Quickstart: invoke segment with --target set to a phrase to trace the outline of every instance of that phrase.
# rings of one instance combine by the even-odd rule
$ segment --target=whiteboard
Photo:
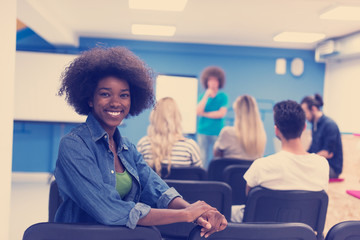
[[[198,83],[198,79],[193,77],[173,76],[163,75],[159,75],[156,80],[156,99],[158,100],[165,97],[172,97],[176,102],[179,108],[182,118],[182,123],[183,133],[190,134],[196,133],[196,113],[197,101]]]
[[[59,87],[60,87],[60,76],[65,67],[78,55],[40,53],[34,52],[24,52],[16,51],[15,79],[14,120],[34,121],[67,122],[83,122],[86,118],[86,116],[82,116],[77,114],[71,106],[67,105],[64,95],[61,97],[56,95]]]

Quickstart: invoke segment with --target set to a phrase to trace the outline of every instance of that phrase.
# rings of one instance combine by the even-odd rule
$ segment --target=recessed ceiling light
[[[176,27],[174,26],[153,25],[147,25],[137,24],[133,24],[132,27],[132,34],[137,35],[145,35],[164,36],[174,36],[176,29]]]
[[[183,11],[187,2],[187,0],[137,0],[129,0],[129,8],[134,9],[148,10],[167,11]]]
[[[360,21],[360,7],[342,6],[338,6],[320,15],[320,19],[341,20],[356,21]]]
[[[312,43],[320,40],[324,38],[325,38],[325,34],[318,33],[314,33],[296,32],[282,32],[274,37],[273,40],[279,42],[288,42],[307,43]]]

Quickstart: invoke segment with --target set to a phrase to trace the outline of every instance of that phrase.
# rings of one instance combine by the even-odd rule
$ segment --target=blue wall
[[[36,41],[37,36],[18,36],[17,50],[28,51],[37,51],[74,54],[98,45],[113,46],[123,46],[127,47],[140,57],[159,74],[183,75],[188,76],[200,76],[201,70],[210,65],[218,65],[226,71],[227,82],[223,90],[229,95],[230,107],[238,95],[249,94],[257,99],[267,133],[268,141],[265,154],[270,154],[274,152],[273,141],[274,135],[273,130],[272,107],[275,102],[287,99],[299,101],[306,95],[310,95],[316,92],[323,94],[325,64],[314,62],[314,51],[304,50],[264,48],[233,46],[176,43],[136,41],[113,39],[80,38],[80,46],[76,48],[64,46],[53,46]],[[13,171],[29,171],[52,172],[56,158],[59,139],[75,125],[73,124],[53,123],[15,122],[14,129]],[[146,132],[150,110],[149,110],[136,117],[126,119],[120,129],[122,135],[127,137],[135,144]],[[304,62],[304,73],[299,77],[292,76],[290,72],[290,61],[296,57],[302,58]],[[277,58],[284,58],[288,61],[286,75],[276,75],[275,70],[275,62]],[[227,116],[227,123],[231,125],[233,114],[231,109]],[[199,94],[203,92],[203,88],[199,84]],[[29,45],[25,39],[29,39]]]

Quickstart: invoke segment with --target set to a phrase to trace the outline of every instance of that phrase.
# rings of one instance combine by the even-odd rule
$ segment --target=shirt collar
[[[92,113],[90,112],[86,120],[86,124],[87,124],[91,135],[94,142],[95,142],[105,137],[107,142],[108,142],[108,134],[102,127],[98,121]],[[128,150],[128,147],[124,142],[121,136],[120,132],[117,127],[114,134],[114,140],[119,143],[120,148],[121,150],[123,149]]]

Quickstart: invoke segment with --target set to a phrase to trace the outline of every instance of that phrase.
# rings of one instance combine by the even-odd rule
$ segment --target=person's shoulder
[[[70,130],[70,132],[66,134],[62,137],[61,141],[67,141],[77,139],[81,139],[86,138],[91,136],[88,126],[84,123],[82,123]]]
[[[182,140],[178,140],[183,142],[185,143],[188,144],[195,146],[198,146],[198,143],[194,140],[190,138],[185,138]]]
[[[324,164],[328,164],[328,162],[326,158],[315,153],[311,153],[307,156],[309,156],[309,159],[310,157],[312,161],[314,161],[319,162]]]
[[[223,136],[227,136],[232,135],[230,136],[236,135],[236,132],[234,127],[232,126],[224,126],[221,131],[220,134],[221,135]]]
[[[144,136],[137,142],[137,146],[139,146],[149,143],[149,138],[146,134],[146,136]]]
[[[322,115],[324,116],[324,122],[332,124],[337,125],[335,121],[330,117],[326,115]]]
[[[225,131],[234,131],[235,130],[234,126],[224,126],[223,129]]]
[[[325,115],[324,116],[324,120],[325,126],[332,129],[340,131],[339,130],[337,123],[331,118]]]
[[[226,98],[227,100],[228,96],[224,91],[219,90],[217,96],[220,98]]]
[[[253,164],[255,163],[258,164],[273,164],[275,162],[279,161],[279,159],[283,159],[284,157],[284,152],[281,151],[270,155],[269,155],[256,159]]]

